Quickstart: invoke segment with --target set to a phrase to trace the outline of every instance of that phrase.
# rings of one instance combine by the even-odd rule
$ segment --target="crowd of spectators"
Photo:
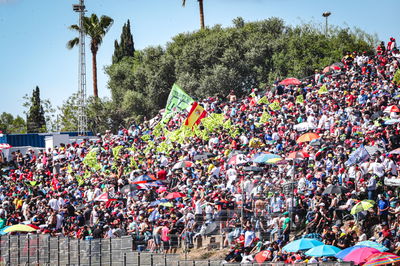
[[[325,71],[317,70],[312,78],[304,80],[301,85],[282,86],[277,82],[265,91],[253,90],[251,94],[241,97],[233,92],[226,97],[211,97],[199,102],[208,113],[222,114],[240,130],[238,136],[233,136],[228,129],[221,128],[205,140],[198,137],[187,138],[185,143],[168,143],[174,148],[167,153],[152,151],[145,153],[148,137],[156,144],[166,140],[166,135],[152,135],[152,129],[161,119],[161,114],[152,120],[112,133],[108,131],[94,140],[62,145],[46,150],[31,150],[26,154],[13,152],[9,161],[1,170],[0,189],[0,228],[21,223],[37,225],[39,234],[59,235],[82,239],[114,238],[132,234],[139,250],[157,252],[176,252],[178,248],[193,248],[197,238],[213,233],[223,234],[224,238],[222,245],[229,248],[225,261],[250,262],[258,251],[271,250],[269,261],[311,261],[302,254],[289,255],[282,251],[283,245],[291,240],[291,233],[314,234],[325,243],[344,248],[363,240],[374,239],[394,252],[399,252],[400,201],[397,186],[385,186],[385,179],[398,179],[399,154],[392,151],[400,147],[398,112],[382,112],[389,106],[398,105],[400,92],[392,80],[398,68],[400,56],[393,38],[387,46],[380,44],[374,56],[359,52],[348,53],[334,68]],[[362,162],[349,165],[345,163],[360,144],[370,148],[368,158]],[[260,153],[271,153],[285,158],[275,163],[259,164],[251,160]],[[353,215],[349,213],[355,204],[364,199],[374,200],[374,207]],[[164,127],[170,131],[179,128],[188,114],[182,113],[174,116]],[[321,138],[311,142],[297,143],[297,138],[307,132],[317,133]],[[98,166],[94,169],[84,162],[84,157],[95,150]],[[337,194],[323,194],[328,185],[342,186],[345,192]],[[279,109],[273,110],[264,103],[257,104],[263,97],[270,102],[279,101]],[[295,151],[302,153],[304,158],[291,160],[286,156]],[[269,119],[260,124],[260,120],[264,112],[270,113]],[[242,157],[240,162],[232,163],[231,157],[238,155]],[[173,167],[179,162],[193,162],[181,167]],[[172,192],[185,195],[167,197]],[[307,122],[308,128],[295,126]],[[123,145],[116,156],[114,149]],[[327,89],[327,93],[321,91],[322,86]],[[305,102],[297,100],[302,95]]]

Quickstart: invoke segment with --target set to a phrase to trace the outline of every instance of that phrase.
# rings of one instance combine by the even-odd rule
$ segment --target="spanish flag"
[[[194,102],[189,113],[184,125],[192,128],[195,124],[198,125],[202,119],[206,116],[207,112],[205,111],[203,107],[196,102]]]

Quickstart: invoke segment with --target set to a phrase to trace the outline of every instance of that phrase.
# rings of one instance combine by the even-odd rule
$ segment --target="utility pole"
[[[325,35],[328,36],[328,18],[331,14],[332,13],[328,11],[326,12],[325,12],[322,14],[323,18],[324,16],[326,20],[325,23],[326,21],[325,26]]]
[[[79,0],[79,4],[73,4],[73,11],[79,13],[79,29],[80,27],[79,36],[79,62],[78,95],[79,100],[78,107],[78,134],[83,136],[87,134],[87,128],[86,99],[86,70],[85,47],[85,34],[84,30],[83,21],[85,14],[86,10],[85,9],[84,0]]]

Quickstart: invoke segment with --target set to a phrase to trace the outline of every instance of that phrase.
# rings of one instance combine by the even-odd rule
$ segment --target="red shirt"
[[[157,179],[160,180],[166,180],[167,178],[167,172],[165,170],[161,170],[157,172]]]

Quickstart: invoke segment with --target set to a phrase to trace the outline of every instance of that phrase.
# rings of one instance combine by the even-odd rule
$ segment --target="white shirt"
[[[60,207],[59,204],[58,200],[54,198],[50,199],[50,200],[48,204],[53,210],[58,211]]]

